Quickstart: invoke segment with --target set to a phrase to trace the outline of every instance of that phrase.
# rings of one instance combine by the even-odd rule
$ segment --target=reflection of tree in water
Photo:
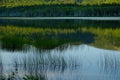
[[[80,70],[81,65],[80,61],[76,61],[76,59],[71,57],[70,56],[69,60],[64,57],[61,55],[52,55],[48,53],[49,54],[43,54],[37,53],[39,54],[34,55],[36,54],[33,55],[35,56],[31,55],[23,57],[21,57],[14,59],[13,66],[14,64],[14,71],[11,72],[12,75],[13,73],[14,79],[18,79],[17,78],[19,79],[24,78],[26,80],[30,80],[34,79],[37,80],[35,79],[42,80],[40,79],[44,80],[47,80],[47,73],[49,76],[49,72],[52,73],[52,72],[55,73],[61,73],[61,74],[65,72],[63,71],[70,69],[71,71],[77,69],[75,68],[79,68]],[[21,75],[22,75],[22,77],[18,76]]]
[[[94,27],[106,28],[119,28],[120,22],[118,21],[99,21],[85,20],[0,20],[0,25],[7,26],[7,25],[11,25],[21,27],[32,27],[30,26],[35,27],[40,27],[47,28],[45,27],[49,28],[47,27],[52,28],[75,28],[73,29],[80,27],[89,27],[87,28],[92,27],[96,28]]]

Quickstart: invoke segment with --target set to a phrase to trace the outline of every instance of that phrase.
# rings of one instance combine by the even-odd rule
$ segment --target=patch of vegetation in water
[[[100,28],[94,28],[90,27],[92,28],[86,29],[84,28],[85,31],[88,31],[96,35],[95,39],[94,37],[95,40],[93,44],[94,46],[102,48],[113,49],[118,49],[119,51],[120,45],[120,34],[119,36],[120,32],[120,28],[113,29],[111,28],[107,28],[103,29],[99,27]]]
[[[13,49],[13,50],[16,49],[22,49],[22,48],[24,45],[25,44],[33,45],[37,47],[37,48],[50,49],[54,48],[61,45],[68,43],[79,43],[83,42],[90,43],[92,42],[93,38],[94,35],[86,32],[87,33],[81,33],[83,32],[79,29],[75,30],[77,29],[58,29],[52,28],[54,29],[46,28],[37,28],[27,27],[25,28],[21,27],[17,27],[13,26],[3,27],[1,25],[0,30],[0,34],[2,35],[0,35],[2,43],[2,48]],[[91,39],[91,40],[88,39],[92,38]],[[85,36],[87,37],[84,37]]]
[[[29,75],[25,75],[27,76],[23,77],[23,80],[47,80],[44,76],[40,75],[39,76]]]
[[[6,26],[0,26],[0,39],[2,42],[2,48],[6,48],[10,50],[21,49],[23,48],[25,44],[32,45],[40,49],[52,49],[59,46],[64,44],[81,43],[93,45],[97,47],[103,48],[114,49],[119,49],[120,45],[119,40],[120,42],[120,36],[117,34],[120,34],[120,29],[118,28],[108,28],[92,27],[85,27],[85,26],[81,28],[68,28],[64,29],[60,28],[44,28],[24,27],[10,26],[4,27]]]

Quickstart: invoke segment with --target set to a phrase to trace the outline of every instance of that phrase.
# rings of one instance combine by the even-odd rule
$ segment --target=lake
[[[119,80],[120,78],[120,34],[120,21],[118,20],[91,20],[71,19],[55,19],[51,20],[47,19],[33,19],[35,20],[29,19],[26,20],[22,19],[0,19],[0,79],[6,80],[10,79],[11,80]]]

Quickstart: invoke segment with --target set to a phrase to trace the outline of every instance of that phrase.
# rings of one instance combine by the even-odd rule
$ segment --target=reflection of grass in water
[[[2,80],[4,78],[3,73],[3,64],[1,54],[0,57],[0,80]]]
[[[43,79],[43,80],[47,78],[46,73],[49,72],[58,72],[62,73],[67,69],[71,69],[69,70],[76,69],[78,66],[80,70],[81,63],[79,62],[81,61],[78,61],[75,59],[71,57],[68,59],[67,60],[65,56],[64,58],[64,53],[63,55],[61,54],[50,54],[48,51],[47,53],[45,52],[47,54],[39,54],[39,51],[38,53],[29,55],[28,57],[28,55],[23,57],[20,57],[13,60],[16,61],[12,64],[15,64],[17,68],[18,72],[18,75],[20,74],[19,72],[22,72],[23,74],[23,76],[21,78],[23,77],[24,79],[25,80],[29,80],[33,79],[32,80],[36,79],[40,80]],[[16,78],[17,76],[17,75],[15,76]]]
[[[45,55],[47,54],[41,54],[37,55],[31,58],[30,56],[32,55],[28,56],[27,56],[21,59],[22,60],[18,63],[21,64],[25,67],[23,68],[26,69],[30,71],[31,67],[36,68],[38,68],[38,70],[41,70],[42,66],[46,67],[46,69],[50,69],[51,68],[52,69],[54,67],[58,67],[56,66],[63,67],[68,66],[68,64],[63,56],[59,56],[58,54],[58,56],[54,56],[50,54]]]
[[[118,56],[114,55],[107,54],[103,56],[103,58],[100,63],[100,66],[101,68],[102,66],[101,71],[103,71],[108,74],[117,75],[115,74],[120,74],[120,70],[119,72],[120,66],[119,68],[120,64],[120,60]],[[111,58],[111,56],[112,56],[112,57]]]
[[[46,54],[46,51],[43,55],[42,52],[40,55],[39,53],[35,55],[34,53],[34,56],[32,55],[21,57],[14,60],[15,62],[14,64],[18,67],[23,68],[25,72],[28,71],[26,72],[31,72],[31,71],[36,73],[36,69],[39,73],[39,71],[41,72],[49,70],[52,71],[50,70],[56,71],[54,70],[64,71],[65,68],[74,68],[79,66],[80,68],[81,64],[81,63],[75,59],[75,58],[68,55],[66,60],[66,56],[65,58],[64,54],[58,54],[54,53],[54,54],[49,53],[49,50]]]

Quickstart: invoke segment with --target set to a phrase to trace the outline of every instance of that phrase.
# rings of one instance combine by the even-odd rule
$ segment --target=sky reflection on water
[[[49,80],[89,80],[119,80],[120,78],[119,76],[120,72],[120,51],[106,50],[96,48],[91,46],[85,45],[69,45],[68,47],[62,50],[58,48],[57,48],[50,50],[38,50],[32,46],[26,50],[20,51],[15,51],[13,52],[5,50],[0,49],[0,54],[3,68],[2,73],[3,74],[7,74],[6,76],[12,72],[13,72],[17,74],[16,79],[17,79],[19,75],[19,78],[21,78],[26,74],[31,74],[29,73],[36,75],[44,74],[46,79]]]

